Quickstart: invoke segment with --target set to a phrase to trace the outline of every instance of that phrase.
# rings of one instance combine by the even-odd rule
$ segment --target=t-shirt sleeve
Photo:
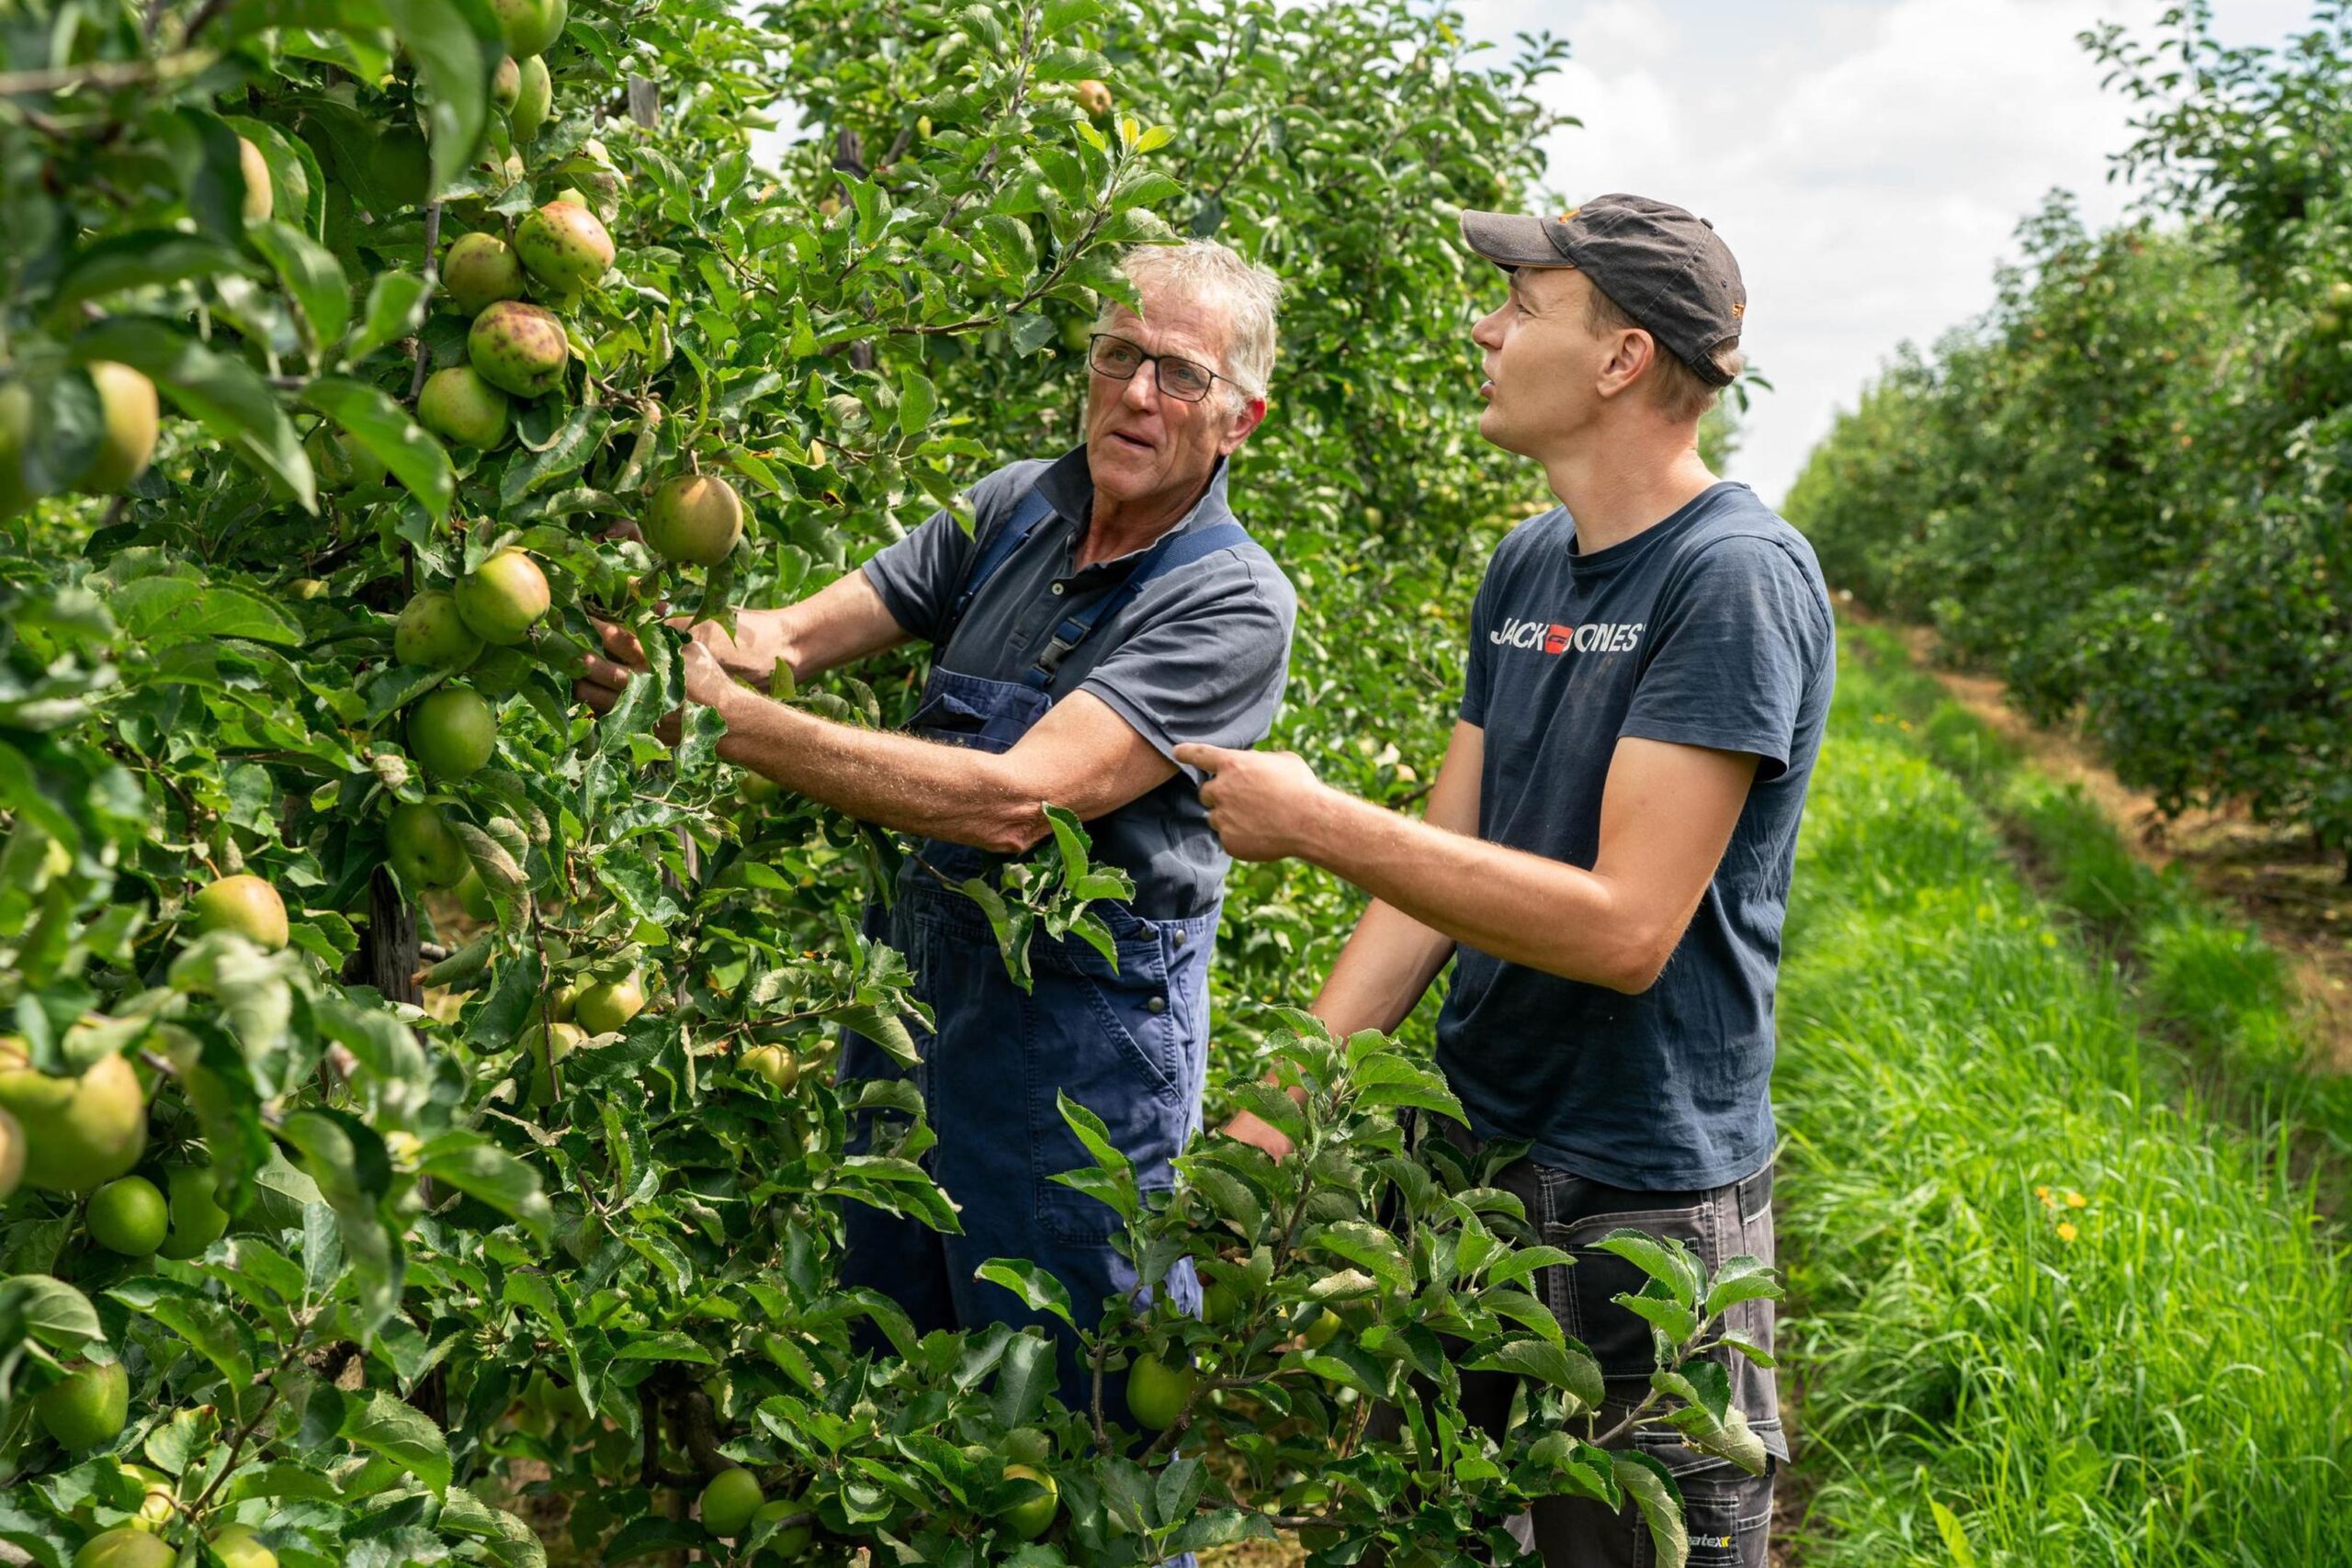
[[[1501,550],[1491,562],[1472,604],[1463,694],[1458,716],[1464,721],[1482,728],[1486,727],[1489,679],[1491,667],[1489,637],[1493,627],[1493,584]]]
[[[1164,614],[1151,615],[1088,673],[1079,687],[1105,702],[1171,762],[1175,746],[1194,741],[1237,750],[1250,748],[1269,734],[1286,681],[1296,601],[1290,584],[1269,561],[1242,557],[1238,570],[1220,574],[1213,592],[1187,592],[1171,600]],[[1186,766],[1182,770],[1197,784],[1204,775]]]
[[[1644,634],[1650,654],[1619,734],[1757,755],[1759,780],[1771,780],[1786,771],[1793,747],[1810,668],[1819,660],[1826,631],[1806,573],[1784,547],[1769,539],[1736,536],[1712,544],[1694,558],[1680,581],[1658,606],[1658,621]]]
[[[870,557],[861,569],[895,621],[910,636],[928,642],[938,643],[956,593],[983,539],[994,529],[1007,525],[1022,488],[1019,463],[986,475],[967,491],[975,519],[971,534],[944,507],[922,525]]]

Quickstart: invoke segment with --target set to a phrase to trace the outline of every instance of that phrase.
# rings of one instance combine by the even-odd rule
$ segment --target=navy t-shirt
[[[1811,546],[1743,485],[1721,481],[1643,534],[1582,556],[1565,508],[1523,522],[1498,547],[1475,604],[1462,717],[1485,731],[1479,829],[1483,838],[1589,869],[1597,860],[1603,789],[1617,742],[1627,736],[1757,755],[1761,761],[1722,863],[1657,983],[1636,997],[1550,975],[1462,946],[1438,1027],[1439,1060],[1481,1137],[1527,1140],[1536,1161],[1615,1186],[1649,1190],[1711,1188],[1746,1177],[1768,1161],[1775,1140],[1770,1097],[1776,970],[1799,821],[1830,702],[1835,654],[1830,603]]]

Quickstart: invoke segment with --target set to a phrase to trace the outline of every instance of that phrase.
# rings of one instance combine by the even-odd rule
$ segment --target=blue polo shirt
[[[1064,660],[1051,691],[1054,700],[1084,690],[1109,705],[1165,757],[1186,741],[1247,750],[1269,734],[1284,686],[1297,600],[1291,584],[1264,550],[1251,541],[1220,549],[1152,580]],[[1083,445],[1057,459],[1015,461],[978,481],[968,493],[975,522],[970,535],[944,510],[868,560],[863,570],[894,619],[910,635],[936,644],[967,571],[1033,487],[1051,504],[1051,514],[985,583],[933,662],[959,673],[1017,684],[1060,619],[1122,584],[1146,552],[1140,550],[1074,571],[1071,565],[1091,519],[1093,487]],[[1229,861],[1211,830],[1197,795],[1198,773],[1181,768],[1176,775],[1138,799],[1089,824],[1097,860],[1125,871],[1137,884],[1134,909],[1150,919],[1189,919],[1216,906]],[[1232,520],[1221,461],[1203,496],[1175,527],[1182,532]]]
[[[1602,793],[1619,741],[1638,738],[1755,755],[1758,768],[1725,852],[1662,977],[1635,996],[1546,974],[1462,945],[1438,1028],[1439,1061],[1480,1136],[1528,1141],[1536,1161],[1614,1186],[1647,1190],[1711,1189],[1750,1175],[1770,1158],[1775,1138],[1770,1095],[1777,967],[1798,827],[1830,704],[1836,654],[1829,600],[1811,546],[1742,484],[1718,482],[1652,528],[1600,550],[1579,551],[1574,522],[1562,507],[1523,522],[1498,546],[1475,604],[1462,717],[1484,730],[1479,836],[1589,870],[1598,858]]]

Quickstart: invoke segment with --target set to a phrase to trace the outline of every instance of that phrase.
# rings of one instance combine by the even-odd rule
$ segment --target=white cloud
[[[2120,217],[2132,193],[2106,180],[2109,155],[2128,144],[2129,105],[2099,85],[2100,68],[2075,36],[2108,19],[2145,36],[2165,0],[1893,0],[1890,4],[1736,0],[1469,0],[1466,16],[1475,35],[1507,44],[1512,33],[1547,26],[1574,44],[1573,62],[1544,87],[1547,103],[1585,121],[1552,141],[1550,184],[1570,197],[1624,188],[1676,201],[1711,218],[1739,256],[1751,300],[1745,347],[1778,389],[1758,399],[1735,473],[1777,502],[1827,425],[1905,338],[1927,342],[1990,303],[1995,262],[2014,253],[2013,229],[2052,186],[2074,190],[2094,224]],[[2219,24],[2231,39],[2276,39],[2310,15],[2301,0],[2222,0]]]

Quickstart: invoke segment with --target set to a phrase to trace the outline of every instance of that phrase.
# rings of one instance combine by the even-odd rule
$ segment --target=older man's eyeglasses
[[[1167,396],[1184,402],[1198,402],[1206,397],[1216,380],[1227,378],[1197,363],[1172,355],[1154,355],[1117,334],[1097,333],[1090,336],[1090,364],[1092,371],[1121,381],[1131,379],[1148,362],[1153,366],[1159,391]]]

